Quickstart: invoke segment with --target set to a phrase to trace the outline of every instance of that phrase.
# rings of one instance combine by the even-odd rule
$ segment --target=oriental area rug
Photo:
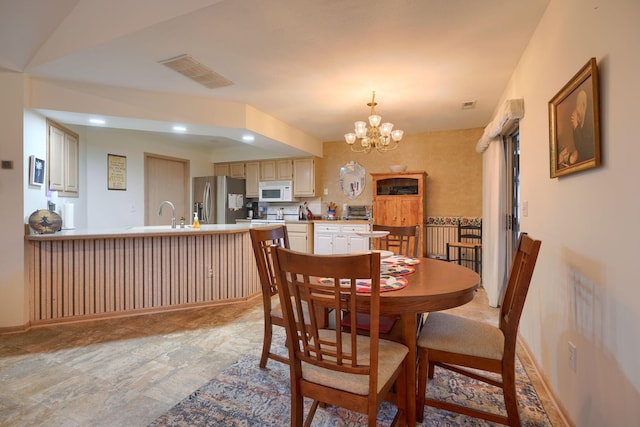
[[[155,427],[169,426],[290,426],[290,387],[288,366],[270,359],[265,370],[258,368],[261,346],[249,352],[218,375],[150,424]],[[427,386],[427,396],[459,402],[472,402],[477,406],[493,412],[506,414],[500,390],[496,388],[436,367],[434,378]],[[523,366],[517,360],[516,367],[516,381],[522,426],[552,426]],[[365,415],[332,406],[318,408],[311,426],[367,426],[367,420]],[[497,424],[425,406],[423,426],[496,426]],[[396,406],[385,401],[378,411],[377,426],[389,426],[396,412]],[[272,351],[282,354],[286,354],[284,333],[274,333]],[[313,402],[305,398],[305,416]]]

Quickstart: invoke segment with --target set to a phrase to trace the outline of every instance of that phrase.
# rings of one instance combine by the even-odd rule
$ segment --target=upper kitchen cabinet
[[[243,179],[246,177],[245,172],[245,162],[237,162],[233,163],[214,163],[214,176],[229,176],[235,178]]]
[[[246,163],[243,162],[239,163],[230,163],[229,166],[230,172],[229,176],[233,178],[237,178],[242,179],[246,178],[245,171],[245,164]]]
[[[293,184],[294,186],[293,197],[312,197],[316,196],[315,158],[305,158],[303,159],[293,159]]]
[[[372,173],[373,199],[373,218],[374,224],[393,226],[404,226],[419,225],[421,230],[421,238],[422,254],[425,254],[426,246],[425,224],[426,220],[426,172],[391,173]]]
[[[293,176],[292,167],[292,159],[275,159],[273,160],[265,160],[260,162],[260,181],[269,181],[292,180]]]
[[[260,166],[259,162],[245,162],[246,188],[246,197],[249,198],[259,197],[259,186]]]
[[[214,175],[217,176],[229,176],[230,172],[230,164],[228,163],[215,163],[214,166]]]
[[[315,186],[316,179],[315,174],[315,164],[313,158],[294,159],[290,158],[286,159],[278,159],[246,162],[242,163],[214,163],[214,175],[224,175],[246,179],[246,198],[255,198],[259,197],[258,183],[261,181],[293,181],[294,191],[294,197],[313,197],[316,195]],[[240,170],[244,174],[240,177]],[[237,170],[233,169],[237,166]]]
[[[79,138],[77,134],[52,121],[47,120],[48,150],[49,167],[48,168],[48,189],[58,191],[60,196],[71,197],[78,197],[79,187]]]

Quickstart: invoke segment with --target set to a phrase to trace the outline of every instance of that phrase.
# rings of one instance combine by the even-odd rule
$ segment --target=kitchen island
[[[139,314],[200,306],[225,304],[243,301],[261,292],[258,274],[252,250],[248,224],[203,225],[198,230],[190,227],[172,229],[168,226],[135,227],[109,230],[65,230],[50,234],[30,234],[26,236],[27,266],[29,270],[29,284],[30,324],[34,325]]]

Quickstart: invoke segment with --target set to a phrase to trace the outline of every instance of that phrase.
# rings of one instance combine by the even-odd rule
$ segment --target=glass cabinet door
[[[419,194],[419,180],[415,178],[401,177],[395,177],[393,178],[381,179],[376,182],[376,195],[415,195]]]

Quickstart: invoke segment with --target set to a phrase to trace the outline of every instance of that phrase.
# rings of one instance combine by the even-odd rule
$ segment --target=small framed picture
[[[36,157],[35,155],[31,155],[29,159],[29,185],[40,185],[44,184],[45,161]]]
[[[117,155],[113,154],[108,154],[107,162],[108,176],[108,190],[119,190],[126,191],[126,156]]]
[[[595,58],[591,58],[587,63],[549,102],[550,142],[550,177],[553,178],[596,167],[601,164],[600,149],[599,93],[597,63]]]

